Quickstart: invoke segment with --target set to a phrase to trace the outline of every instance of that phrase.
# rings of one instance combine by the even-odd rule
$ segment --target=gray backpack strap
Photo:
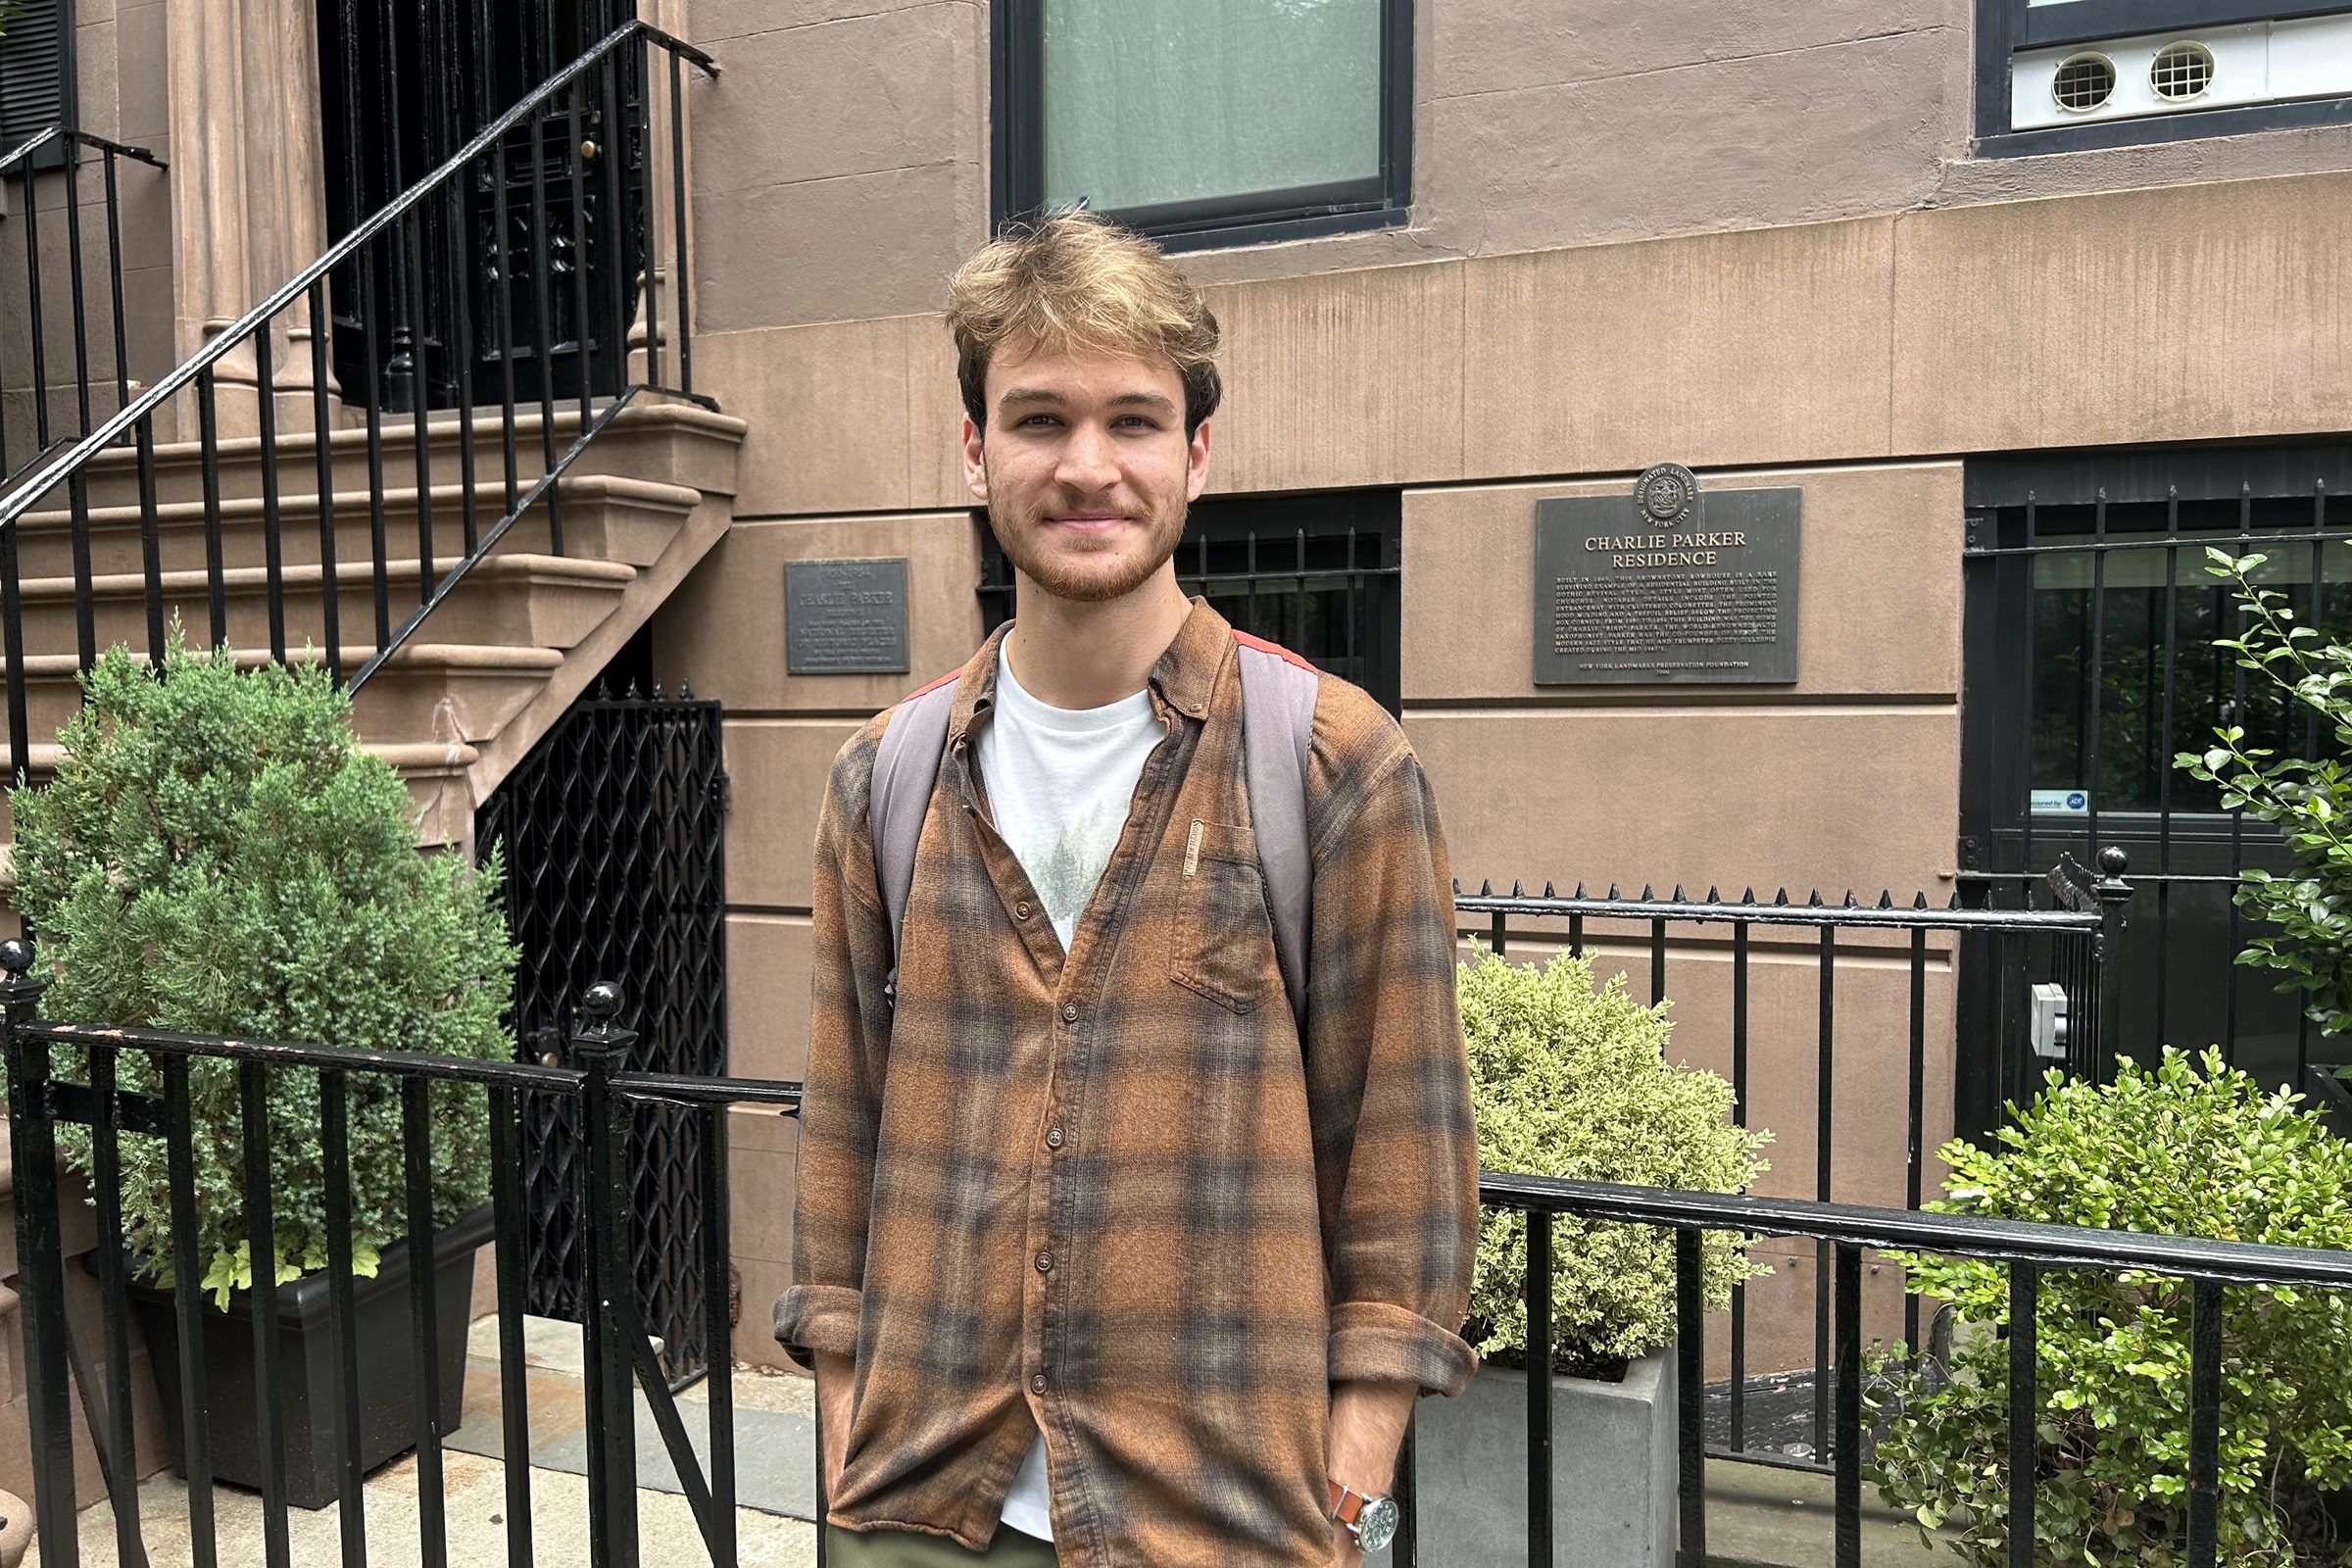
[[[1303,1039],[1307,1004],[1307,960],[1311,932],[1312,862],[1306,813],[1306,784],[1313,719],[1321,677],[1314,667],[1271,644],[1237,634],[1244,705],[1246,769],[1254,835],[1280,964],[1294,1013]]]
[[[878,746],[869,788],[868,813],[877,887],[893,936],[893,962],[885,992],[894,1004],[903,920],[911,885],[917,847],[946,748],[947,735],[959,680],[953,676],[903,701],[893,711]]]

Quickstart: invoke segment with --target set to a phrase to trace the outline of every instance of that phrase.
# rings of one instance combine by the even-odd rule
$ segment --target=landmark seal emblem
[[[1680,464],[1664,463],[1652,466],[1642,472],[1635,488],[1635,500],[1640,511],[1654,523],[1671,526],[1688,519],[1698,491],[1697,481],[1691,470]]]

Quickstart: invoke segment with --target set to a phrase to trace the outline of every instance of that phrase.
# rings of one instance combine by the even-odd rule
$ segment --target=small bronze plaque
[[[1796,680],[1799,488],[1700,492],[1688,469],[1664,464],[1644,474],[1632,496],[1558,498],[1538,503],[1534,682],[1540,685],[1656,683],[1697,684],[1792,683]]]
[[[789,674],[908,673],[909,669],[906,558],[800,561],[786,564],[786,626]]]

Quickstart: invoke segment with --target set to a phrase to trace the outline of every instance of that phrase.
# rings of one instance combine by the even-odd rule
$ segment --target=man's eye
[[[1145,416],[1135,415],[1122,417],[1118,422],[1122,426],[1143,430],[1154,430],[1158,427],[1156,421]]]
[[[1059,422],[1055,416],[1045,414],[1034,414],[1017,420],[1016,428],[1043,428]]]

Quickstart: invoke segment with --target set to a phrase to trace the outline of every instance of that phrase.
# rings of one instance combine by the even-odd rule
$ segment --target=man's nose
[[[1072,489],[1093,492],[1108,489],[1117,483],[1118,469],[1107,434],[1093,425],[1081,424],[1074,428],[1062,451],[1055,477]]]

